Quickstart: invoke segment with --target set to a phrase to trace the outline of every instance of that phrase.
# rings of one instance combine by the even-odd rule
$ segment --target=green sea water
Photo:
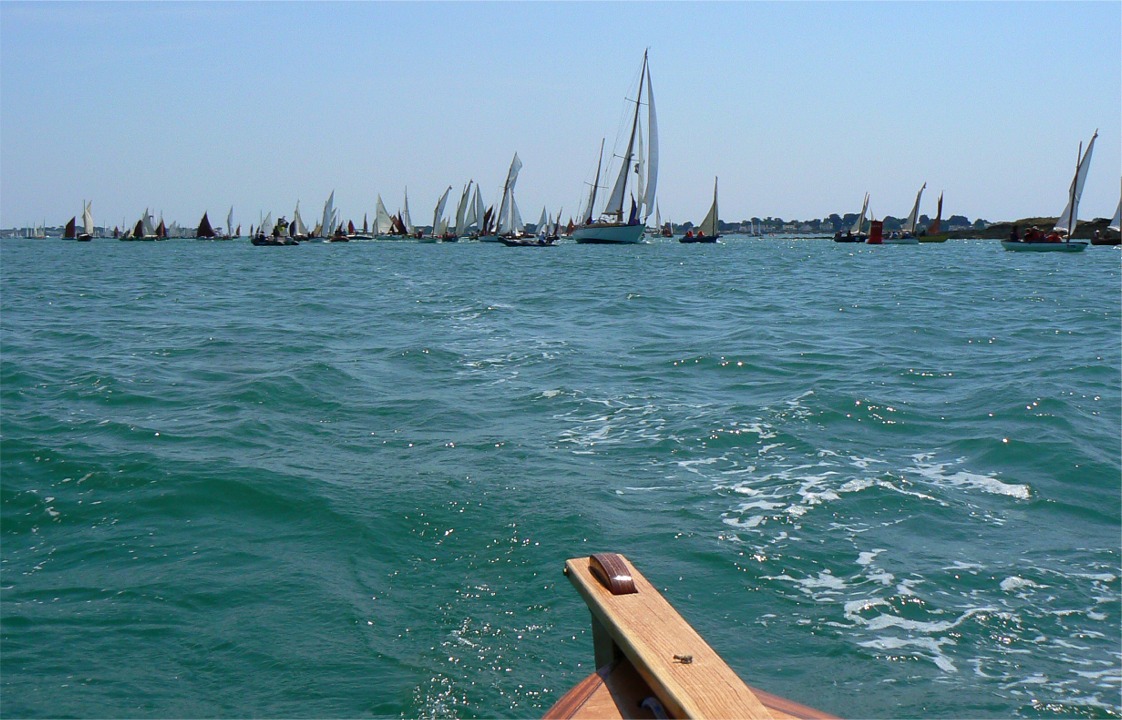
[[[996,241],[884,247],[732,236],[720,245],[506,247],[373,242],[257,249],[244,241],[135,243],[5,240],[0,246],[0,714],[4,717],[536,717],[593,668],[588,612],[561,572],[564,559],[606,550],[625,553],[748,683],[845,717],[1122,717],[1122,253],[1097,246],[1077,255],[1008,253]]]

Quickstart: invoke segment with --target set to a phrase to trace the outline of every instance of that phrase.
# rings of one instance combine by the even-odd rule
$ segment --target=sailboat
[[[1084,184],[1089,170],[1092,153],[1097,134],[1096,130],[1084,154],[1081,141],[1077,155],[1076,170],[1069,189],[1067,205],[1057,220],[1053,230],[1054,236],[1062,233],[1067,236],[1063,241],[1031,240],[1002,240],[1002,246],[1010,251],[1063,252],[1078,252],[1085,249],[1089,243],[1070,241],[1077,224],[1078,206]]]
[[[1107,228],[1107,234],[1092,239],[1091,244],[1096,245],[1117,245],[1122,244],[1122,198],[1120,198],[1119,204],[1114,215]]]
[[[197,228],[196,234],[196,238],[204,238],[211,239],[215,238],[217,234],[212,227],[206,211],[204,213]]]
[[[297,241],[307,240],[309,236],[309,232],[299,212],[299,199],[295,205],[293,221],[291,221],[289,231],[290,237]]]
[[[468,235],[468,228],[475,220],[475,209],[471,192],[474,182],[473,180],[469,180],[465,187],[458,205],[456,213],[455,225],[448,237],[444,240],[454,242]]]
[[[77,233],[74,239],[80,242],[88,242],[93,240],[93,214],[90,210],[91,203],[86,202],[82,200],[82,232]]]
[[[698,231],[696,234],[691,231],[687,231],[686,235],[679,238],[679,243],[715,243],[719,237],[718,219],[717,179],[715,177],[713,201],[708,213],[698,227]]]
[[[504,185],[498,215],[485,215],[484,228],[481,232],[479,240],[483,242],[499,242],[501,237],[516,239],[521,237],[524,225],[513,194],[522,164],[515,151]]]
[[[918,244],[918,240],[915,236],[915,231],[918,215],[918,211],[923,191],[926,186],[925,182],[918,192],[912,209],[905,221],[902,231],[898,233],[894,232],[889,235],[882,238],[881,244],[902,244],[911,245]],[[870,235],[869,243],[872,244],[872,238]]]
[[[869,194],[865,193],[862,209],[853,226],[844,234],[837,232],[834,237],[834,242],[865,242],[866,236],[862,232],[868,209],[869,199]]]
[[[447,221],[443,216],[448,196],[452,188],[448,186],[439,199],[434,209],[434,217],[430,235],[418,238],[418,242],[429,243],[435,243],[441,240],[447,229],[448,225]]]
[[[62,237],[64,239],[71,239],[76,240],[76,216],[73,216],[65,225]]]
[[[236,236],[234,231],[233,216],[233,208],[231,205],[227,218],[225,239],[229,240]]]
[[[626,148],[620,158],[619,172],[605,206],[598,219],[593,216],[600,168],[599,163],[586,210],[584,222],[571,233],[578,244],[633,244],[642,242],[647,218],[655,206],[658,164],[657,122],[647,55],[645,51]],[[644,84],[648,109],[646,152],[644,152],[643,131],[640,119],[640,110],[644,100]],[[637,200],[628,194],[628,182],[634,172]],[[630,197],[630,210],[625,217],[625,201]]]
[[[946,242],[949,234],[940,232],[941,228],[943,200],[943,194],[941,191],[937,204],[937,216],[931,225],[918,238],[920,243],[939,243]]]

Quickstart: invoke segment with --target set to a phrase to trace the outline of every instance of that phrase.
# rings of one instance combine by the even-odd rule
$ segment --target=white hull
[[[594,223],[582,226],[573,231],[572,236],[577,243],[584,244],[637,244],[643,241],[645,228],[643,224],[629,225],[622,225]]]

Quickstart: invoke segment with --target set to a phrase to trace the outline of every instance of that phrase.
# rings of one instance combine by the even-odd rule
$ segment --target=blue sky
[[[922,211],[933,215],[938,192],[946,194],[945,213],[994,220],[1057,214],[1063,209],[1079,143],[1100,132],[1081,206],[1082,219],[1110,216],[1118,204],[1122,166],[1122,2],[380,2],[28,3],[0,1],[0,227],[64,223],[89,198],[97,224],[133,223],[145,208],[192,226],[206,209],[220,225],[233,204],[236,221],[247,225],[266,212],[289,215],[298,199],[305,219],[315,218],[332,189],[344,218],[372,217],[377,194],[395,211],[407,186],[414,220],[427,223],[440,192],[476,179],[488,204],[496,199],[514,151],[524,161],[516,195],[526,220],[535,220],[543,205],[575,214],[595,167],[599,141],[616,137],[626,95],[633,94],[644,49],[648,48],[661,136],[659,203],[663,219],[698,222],[707,210],[714,176],[720,176],[722,220],[769,216],[805,219],[858,211],[865,191],[875,216],[907,214],[920,184],[927,183]]]

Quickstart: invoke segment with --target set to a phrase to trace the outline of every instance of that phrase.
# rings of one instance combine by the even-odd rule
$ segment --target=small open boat
[[[664,598],[621,554],[605,553],[567,560],[564,571],[591,610],[596,671],[572,688],[545,714],[545,718],[833,718],[828,714],[746,685]]]
[[[1066,237],[1063,241],[1043,242],[1028,242],[1017,239],[1001,240],[1003,248],[1010,251],[1051,252],[1079,252],[1087,248],[1088,242],[1074,242],[1070,240],[1074,233],[1077,223],[1078,207],[1083,187],[1089,168],[1094,145],[1097,134],[1096,130],[1084,154],[1081,142],[1077,154],[1076,170],[1070,186],[1067,205],[1057,220],[1053,233],[1063,233]]]
[[[716,243],[719,237],[718,220],[717,178],[715,177],[713,202],[707,214],[701,223],[696,234],[690,231],[678,239],[680,243]]]

